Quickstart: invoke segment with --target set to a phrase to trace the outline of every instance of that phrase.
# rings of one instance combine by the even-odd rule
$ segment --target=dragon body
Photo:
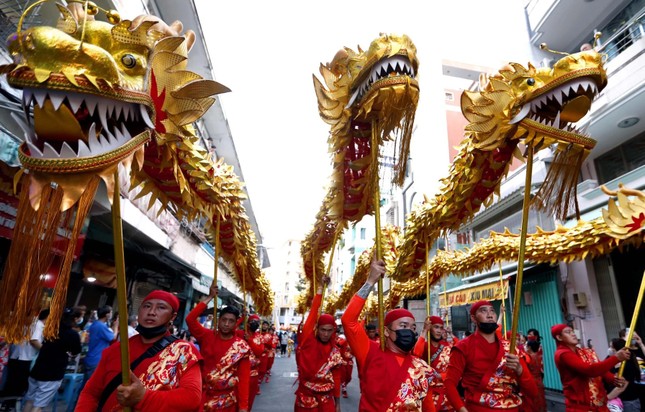
[[[465,135],[446,178],[442,179],[438,194],[419,205],[407,218],[405,235],[400,241],[399,259],[389,273],[393,281],[389,305],[402,296],[418,295],[425,287],[426,277],[418,275],[428,267],[429,283],[435,283],[443,274],[463,271],[463,273],[489,266],[499,260],[481,260],[459,254],[449,255],[442,253],[432,262],[427,262],[427,249],[443,234],[457,229],[471,218],[483,207],[489,206],[493,201],[514,157],[524,160],[520,147],[537,151],[549,147],[555,152],[553,162],[545,181],[534,200],[535,205],[561,216],[577,206],[575,189],[580,166],[596,142],[575,128],[574,123],[587,113],[596,94],[605,87],[607,79],[600,55],[593,50],[566,56],[555,63],[552,68],[536,68],[529,64],[527,68],[512,62],[493,76],[481,76],[479,91],[465,91],[461,98],[462,112],[469,122],[465,129]],[[334,306],[342,307],[362,283],[352,281],[346,285],[346,290]],[[496,241],[507,240],[506,247],[518,249],[515,235],[498,235],[489,242],[491,250]],[[532,237],[549,242],[554,240],[542,232]],[[585,233],[600,229],[589,226],[579,230]],[[607,238],[603,244],[610,248],[617,243]],[[558,229],[552,236],[562,235],[563,229]],[[581,252],[561,257],[582,256]],[[594,246],[590,244],[587,250],[589,254]],[[503,253],[496,248],[494,253]]]
[[[333,246],[336,239],[348,223],[360,221],[365,215],[373,212],[373,195],[378,188],[379,180],[378,164],[381,147],[385,142],[396,142],[399,162],[395,165],[394,184],[402,184],[419,92],[416,76],[418,65],[415,46],[407,36],[382,35],[372,42],[368,50],[354,51],[348,48],[341,49],[330,63],[320,66],[321,81],[314,75],[314,86],[321,118],[330,126],[329,145],[333,166],[330,188],[317,215],[314,227],[302,243],[301,250],[306,276],[310,279],[321,276],[324,269],[322,258]]]
[[[229,89],[187,70],[188,53],[194,41],[194,32],[183,33],[181,23],[176,22],[169,26],[152,16],[141,16],[131,21],[101,22],[78,7],[58,6],[62,16],[57,27],[39,26],[19,31],[10,38],[9,47],[15,63],[0,67],[10,86],[23,90],[24,120],[14,117],[24,130],[25,140],[18,150],[24,171],[22,191],[27,199],[20,207],[19,214],[41,215],[44,210],[66,211],[76,206],[78,228],[93,199],[99,180],[105,181],[109,195],[113,193],[117,167],[131,176],[131,186],[125,190],[139,190],[139,197],[150,195],[149,207],[157,201],[180,219],[205,218],[208,222],[222,221],[220,233],[214,233],[215,223],[209,226],[212,237],[220,236],[223,257],[233,263],[239,283],[256,288],[252,294],[262,312],[269,313],[272,300],[257,261],[255,241],[242,205],[245,197],[242,184],[229,166],[212,158],[200,145],[191,124],[202,116],[214,101],[214,96]],[[27,257],[37,263],[25,276],[31,281],[18,283],[19,275],[3,279],[3,307],[12,308],[12,302],[24,309],[18,313],[9,313],[9,309],[0,309],[0,317],[27,322],[39,301],[26,289],[39,287],[40,257]],[[64,302],[71,259],[66,257],[54,294],[54,302]],[[11,256],[18,256],[19,243],[15,237],[5,274],[21,270]],[[59,316],[51,316],[46,331],[48,336],[55,334]],[[35,242],[34,237],[26,236],[28,242]],[[4,293],[15,286],[13,294]]]

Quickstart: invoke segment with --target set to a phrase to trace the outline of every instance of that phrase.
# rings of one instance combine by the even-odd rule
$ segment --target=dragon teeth
[[[67,97],[68,102],[71,108],[73,113],[77,113],[81,105],[84,100],[82,96],[77,94],[68,94]]]
[[[33,142],[27,141],[27,145],[30,151],[31,156],[34,157],[43,157],[43,153],[32,143]]]
[[[154,127],[155,127],[150,118],[146,108],[144,105],[139,105],[140,113],[144,122],[145,122],[147,126],[154,129]]]
[[[43,156],[46,158],[60,158],[60,154],[47,142],[44,143],[43,152]]]
[[[42,108],[44,106],[44,102],[47,96],[47,92],[38,90],[34,90],[33,95],[35,99],[38,106]]]

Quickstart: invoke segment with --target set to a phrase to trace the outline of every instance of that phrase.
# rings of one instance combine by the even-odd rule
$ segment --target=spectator
[[[129,316],[128,321],[128,338],[130,338],[138,333],[136,330],[138,323],[136,314],[131,316]]]
[[[106,305],[97,310],[97,314],[98,320],[91,325],[89,329],[89,337],[88,352],[84,360],[85,372],[84,382],[88,381],[100,361],[103,350],[109,346],[115,339],[118,333],[118,322],[115,322],[111,330],[108,325],[112,317],[112,308]]]
[[[81,350],[80,335],[73,329],[77,324],[78,320],[82,318],[80,310],[66,309],[60,322],[58,339],[47,340],[43,343],[39,354],[29,376],[29,388],[25,397],[26,401],[23,412],[39,412],[51,403],[63,380],[69,359],[69,353],[76,356]]]
[[[49,315],[49,309],[45,309],[40,312],[37,319],[33,325],[32,325],[28,341],[18,344],[12,345],[10,352],[7,368],[7,378],[5,387],[2,396],[7,397],[19,398],[23,396],[28,388],[28,382],[31,365],[38,354],[42,344],[45,321]],[[4,410],[15,410],[16,399],[5,401],[3,405]]]
[[[282,330],[279,332],[280,348],[280,354],[283,358],[285,356],[287,352],[287,348],[289,337],[288,338],[289,334],[286,330]]]
[[[9,344],[5,341],[3,337],[0,337],[0,390],[2,390],[6,381],[6,367],[8,362],[9,354]]]

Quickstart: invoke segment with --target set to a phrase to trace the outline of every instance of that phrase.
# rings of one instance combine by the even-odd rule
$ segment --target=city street
[[[294,405],[297,375],[295,358],[293,355],[289,358],[280,358],[276,357],[275,362],[272,368],[272,376],[269,383],[261,385],[261,395],[257,396],[253,408],[253,412],[269,412],[288,411],[293,410]],[[360,396],[359,383],[356,371],[356,366],[354,366],[352,379],[348,387],[348,398],[341,398],[341,411],[357,411]]]

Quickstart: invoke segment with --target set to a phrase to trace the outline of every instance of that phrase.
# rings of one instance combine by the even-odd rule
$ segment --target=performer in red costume
[[[270,329],[270,333],[267,339],[270,343],[268,344],[269,348],[267,355],[267,361],[266,382],[267,384],[270,380],[272,367],[274,363],[276,354],[276,349],[279,345],[279,339],[274,328],[273,324]]]
[[[217,285],[212,285],[208,296],[202,299],[188,315],[186,321],[190,332],[197,340],[204,358],[203,371],[203,385],[202,402],[204,411],[247,412],[249,408],[250,363],[249,358],[251,349],[244,339],[235,336],[235,328],[240,314],[237,308],[229,306],[225,307],[220,310],[216,331],[204,327],[199,323],[198,318],[207,308],[207,303],[217,295]]]
[[[350,348],[345,336],[339,334],[337,338],[337,346],[339,347],[344,363],[341,368],[341,393],[344,398],[348,398],[347,386],[350,382],[352,378],[352,374],[354,362],[353,359],[353,355]]]
[[[432,380],[431,387],[433,394],[434,404],[436,411],[453,411],[452,405],[448,401],[445,395],[444,378],[445,380],[451,350],[453,345],[446,341],[443,337],[445,330],[443,320],[437,316],[429,316],[424,322],[424,327],[423,332],[418,340],[414,350],[414,355],[419,357],[426,361],[439,374]],[[428,345],[425,337],[430,334],[431,348],[431,353],[428,357]]]
[[[609,372],[614,365],[630,358],[629,348],[624,348],[601,362],[592,349],[577,347],[578,339],[571,327],[565,324],[558,324],[551,328],[552,335],[556,342],[555,362],[560,374],[565,398],[566,411],[593,411],[604,412],[608,411],[607,402],[607,394],[603,384],[603,380],[617,387],[623,387],[626,383],[624,378],[618,378]]]
[[[340,405],[341,367],[344,363],[340,350],[336,345],[335,331],[336,327],[334,317],[328,314],[321,314],[318,318],[318,314],[322,301],[322,290],[329,283],[329,278],[323,278],[323,285],[319,286],[301,333],[298,337],[298,351],[296,360],[299,373],[294,412],[340,412]]]
[[[249,398],[249,411],[251,411],[253,406],[254,400],[259,391],[259,375],[260,359],[264,351],[264,347],[261,335],[258,331],[261,319],[258,315],[254,314],[249,316],[248,321],[248,331],[245,332],[240,330],[243,334],[244,338],[250,346],[251,350],[250,365],[251,363]]]
[[[381,350],[380,345],[370,339],[358,320],[366,300],[374,285],[385,272],[385,263],[381,261],[372,261],[367,281],[353,297],[341,319],[347,340],[354,353],[361,381],[361,397],[358,410],[367,412],[396,411],[426,411],[435,412],[429,383],[434,377],[434,371],[426,362],[413,355],[412,351],[416,342],[411,326],[414,322],[414,316],[406,309],[393,309],[385,317],[385,331],[381,339],[385,339],[385,351]]]
[[[522,403],[522,396],[533,397],[537,395],[537,387],[525,363],[518,355],[509,353],[510,343],[500,338],[496,332],[498,325],[495,310],[489,301],[478,301],[472,305],[470,311],[471,319],[477,326],[474,333],[456,344],[452,349],[446,376],[444,383],[446,395],[453,408],[460,412],[488,412],[492,409],[503,409],[507,412],[517,411]],[[457,387],[460,381],[465,393],[465,402],[460,398]]]
[[[261,330],[260,335],[264,349],[262,354],[260,357],[260,361],[258,379],[259,384],[262,384],[266,378],[268,383],[268,375],[267,375],[269,359],[269,354],[272,350],[272,339],[269,327],[269,323],[266,321],[262,321],[261,326]],[[258,395],[262,392],[258,389]]]
[[[177,297],[170,293],[158,290],[150,293],[143,301],[138,311],[138,334],[130,338],[128,342],[132,363],[139,362],[130,373],[131,385],[121,385],[120,342],[115,343],[105,349],[96,370],[83,388],[76,406],[76,411],[117,411],[128,405],[134,410],[155,412],[164,410],[183,411],[199,411],[201,406],[202,382],[200,367],[201,358],[194,346],[187,342],[170,336],[168,328],[177,315],[179,304]]]

